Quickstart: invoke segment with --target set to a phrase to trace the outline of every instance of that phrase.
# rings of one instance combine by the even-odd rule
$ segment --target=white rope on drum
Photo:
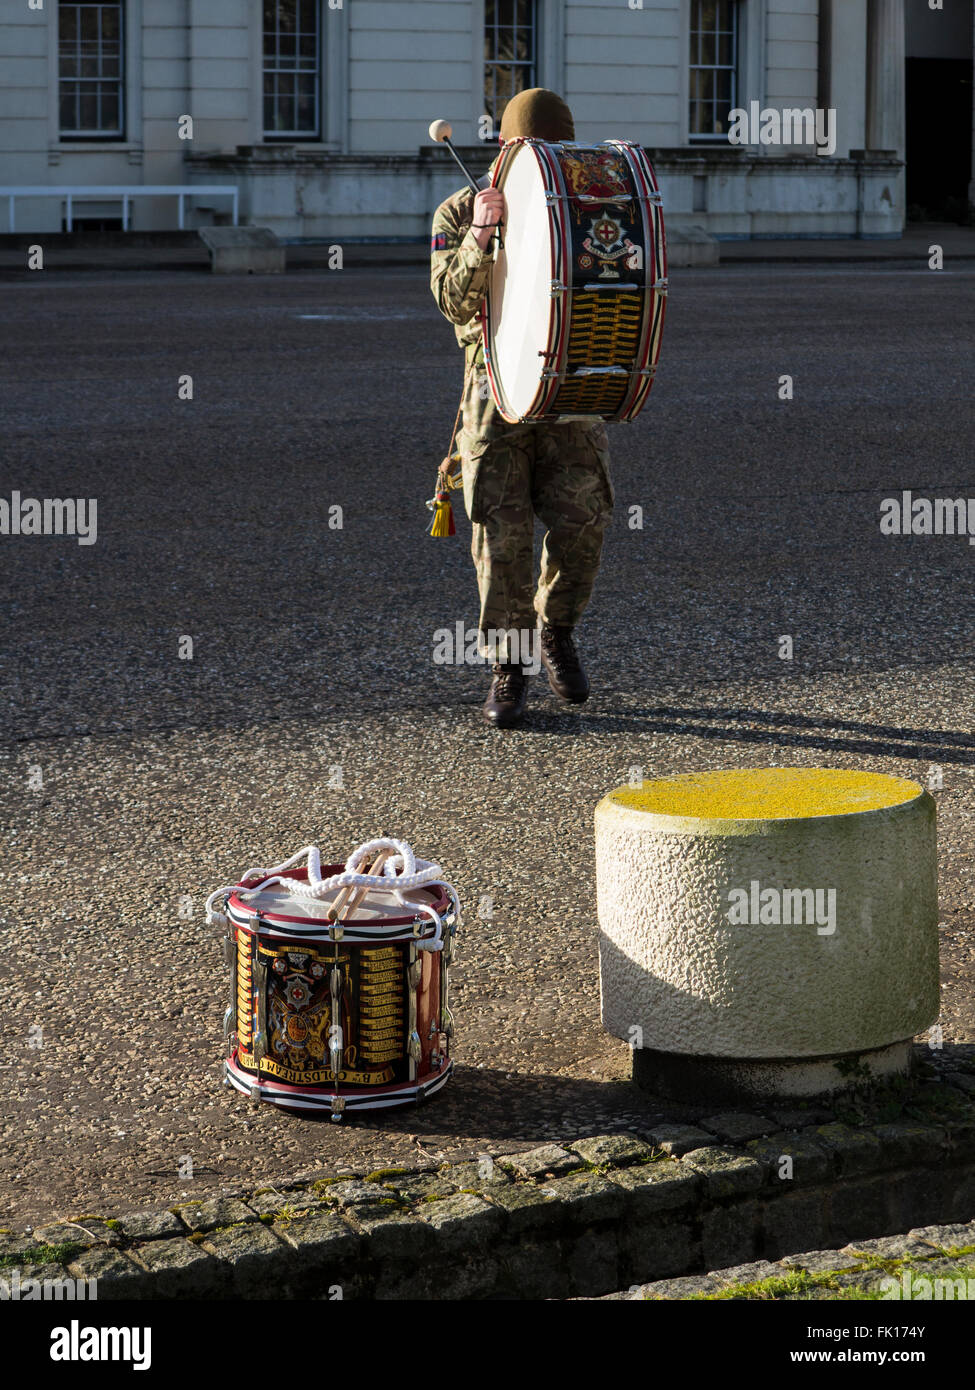
[[[385,837],[371,840],[359,846],[349,857],[340,873],[323,878],[321,874],[321,853],[315,845],[306,846],[282,863],[268,869],[255,867],[243,874],[239,884],[225,885],[211,894],[205,903],[208,925],[229,926],[226,915],[216,910],[213,903],[233,892],[244,901],[278,883],[285,884],[294,897],[320,900],[333,891],[349,887],[380,889],[391,893],[395,900],[410,911],[421,913],[435,923],[434,937],[417,942],[418,948],[438,950],[442,948],[442,920],[430,905],[406,898],[408,892],[420,887],[442,887],[447,893],[453,906],[458,926],[462,925],[459,899],[452,885],[444,879],[441,867],[433,862],[418,871],[413,850],[405,841]],[[380,874],[373,875],[359,872],[359,866],[382,849],[397,851],[385,860]],[[307,856],[307,882],[285,877],[285,871],[297,867]]]

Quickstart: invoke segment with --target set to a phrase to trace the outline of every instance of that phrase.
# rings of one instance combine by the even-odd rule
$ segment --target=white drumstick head
[[[440,119],[432,122],[429,128],[429,135],[431,139],[437,142],[442,142],[446,139],[450,138],[452,134],[452,126],[448,121]]]

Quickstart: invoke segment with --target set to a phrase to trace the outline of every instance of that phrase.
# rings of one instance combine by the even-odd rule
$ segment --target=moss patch
[[[80,1243],[67,1242],[59,1244],[43,1244],[26,1247],[22,1250],[0,1256],[0,1267],[5,1268],[19,1267],[26,1264],[66,1264],[88,1247]]]

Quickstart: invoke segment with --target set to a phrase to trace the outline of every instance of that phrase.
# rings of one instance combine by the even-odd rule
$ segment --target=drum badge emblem
[[[618,220],[607,214],[604,209],[591,225],[590,233],[583,241],[584,252],[579,258],[579,263],[584,269],[592,265],[594,258],[602,264],[600,279],[619,279],[619,273],[613,263],[637,250]]]
[[[625,166],[620,156],[615,151],[601,150],[563,151],[562,166],[571,195],[577,198],[611,200],[626,197],[628,188]],[[577,221],[583,209],[577,207],[576,211]]]

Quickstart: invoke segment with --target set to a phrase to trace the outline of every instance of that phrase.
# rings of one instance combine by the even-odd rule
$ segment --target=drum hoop
[[[606,143],[618,149],[627,162],[638,196],[645,241],[653,262],[645,269],[644,298],[644,316],[639,347],[636,356],[636,367],[628,392],[614,418],[621,421],[631,421],[639,411],[652,385],[653,376],[643,376],[642,372],[649,366],[654,342],[659,346],[660,330],[655,331],[658,305],[666,304],[657,284],[661,277],[658,261],[658,229],[662,234],[662,215],[652,216],[648,200],[651,194],[658,192],[652,168],[641,148],[628,141],[611,140]]]
[[[400,919],[397,926],[388,921],[382,926],[370,926],[366,923],[344,923],[341,918],[333,924],[323,922],[312,925],[305,919],[260,915],[248,910],[240,915],[228,905],[227,916],[234,924],[251,935],[274,940],[302,942],[311,945],[331,946],[339,941],[349,944],[378,944],[390,942],[421,942],[436,934],[436,926],[431,919],[419,915],[415,918]],[[456,924],[456,914],[452,911],[441,915],[443,930],[448,933]]]
[[[299,931],[314,932],[327,936],[331,926],[343,928],[347,936],[355,929],[364,934],[365,940],[391,928],[397,929],[414,924],[418,917],[425,922],[430,920],[418,911],[384,917],[369,929],[363,920],[346,925],[345,919],[341,918],[330,924],[326,919],[315,920],[274,911],[263,911],[237,897],[237,889],[245,888],[246,884],[238,883],[227,899],[227,913],[240,925],[255,929],[253,923],[266,924],[271,927],[279,923],[295,926]],[[431,897],[427,905],[442,917],[449,906],[449,897],[438,884],[421,885],[414,891],[425,893],[439,891],[439,896]],[[281,877],[307,882],[308,869],[305,865],[282,872]],[[345,864],[335,864],[322,867],[322,877],[330,877],[345,872]],[[413,932],[401,933],[404,939],[412,939]],[[395,886],[395,880],[390,879],[390,887]]]
[[[538,415],[533,416],[541,400],[548,407],[559,385],[559,378],[540,378],[539,387],[525,415],[510,414],[505,408],[508,403],[497,376],[491,352],[492,323],[489,294],[485,296],[482,324],[482,346],[488,377],[500,415],[509,423],[536,422]],[[549,143],[530,137],[519,137],[507,143],[495,166],[491,187],[499,187],[499,177],[512,162],[519,146],[529,145],[539,168],[546,191],[566,193],[559,163],[551,157]],[[550,301],[549,324],[545,350],[557,361],[559,352],[564,354],[568,320],[568,304],[561,303],[570,296],[556,293]],[[553,214],[553,204],[551,200],[548,208],[550,227],[558,236],[550,235],[550,278],[561,283],[566,256],[566,231],[561,197],[554,200],[558,206],[558,221]],[[553,323],[557,325],[554,333],[555,345],[553,350]]]

